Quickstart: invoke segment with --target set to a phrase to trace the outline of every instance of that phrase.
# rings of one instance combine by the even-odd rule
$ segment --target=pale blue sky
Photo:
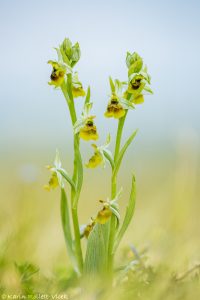
[[[182,131],[187,130],[198,132],[200,128],[199,122],[200,100],[199,92],[200,46],[200,1],[117,1],[80,1],[45,1],[19,1],[0,0],[1,63],[1,83],[0,94],[1,110],[0,123],[1,149],[7,149],[11,144],[15,147],[25,144],[34,145],[40,140],[40,147],[53,143],[55,147],[59,144],[62,138],[67,137],[70,124],[64,101],[60,93],[47,85],[51,69],[46,62],[56,57],[53,47],[58,45],[66,35],[74,42],[79,41],[82,52],[82,57],[76,68],[85,87],[90,83],[92,90],[92,97],[94,101],[94,114],[98,115],[97,123],[102,134],[102,142],[105,137],[104,131],[110,125],[112,134],[117,122],[104,119],[103,114],[108,100],[109,88],[107,77],[111,75],[120,79],[126,79],[125,55],[127,50],[136,51],[141,55],[148,66],[149,72],[152,76],[152,87],[155,94],[147,97],[144,105],[138,106],[136,110],[130,113],[127,126],[129,132],[134,128],[139,128],[142,136],[162,143],[163,139],[171,141]]]

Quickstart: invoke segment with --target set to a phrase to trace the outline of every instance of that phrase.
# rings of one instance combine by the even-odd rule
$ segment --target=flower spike
[[[129,79],[128,83],[128,87],[125,93],[124,92],[124,96],[127,100],[129,98],[130,101],[135,104],[140,104],[144,102],[144,95],[147,94],[151,94],[153,93],[149,86],[151,80],[150,76],[147,72],[147,68],[145,65],[143,68],[143,61],[141,57],[135,52],[132,54],[128,52],[127,55],[126,59],[126,63],[128,68],[128,75]]]

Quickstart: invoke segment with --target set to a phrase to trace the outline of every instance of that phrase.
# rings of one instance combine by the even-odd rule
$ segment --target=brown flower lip
[[[90,121],[87,121],[86,125],[90,127],[92,127],[94,125],[93,121],[89,120]]]
[[[131,83],[132,88],[135,90],[136,90],[140,87],[141,81],[141,79],[136,79],[135,82]]]
[[[58,77],[56,73],[56,71],[54,68],[50,76],[50,79],[53,80],[57,79]]]
[[[111,104],[118,104],[118,100],[116,99],[112,99],[111,102]]]

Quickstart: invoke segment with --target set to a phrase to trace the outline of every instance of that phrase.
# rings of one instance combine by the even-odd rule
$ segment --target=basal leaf
[[[109,222],[106,222],[108,223],[102,225],[102,224],[97,223],[92,231],[89,236],[88,241],[86,255],[85,259],[84,270],[85,274],[101,274],[106,272],[107,270],[107,262],[108,246],[109,226]]]

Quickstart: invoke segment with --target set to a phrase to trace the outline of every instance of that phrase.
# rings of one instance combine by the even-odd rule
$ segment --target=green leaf
[[[132,186],[129,201],[126,210],[125,216],[123,222],[123,223],[119,232],[116,238],[116,240],[114,246],[114,252],[115,252],[119,244],[127,229],[132,219],[134,212],[135,208],[136,194],[136,190],[135,177],[133,174],[132,181]]]
[[[133,133],[128,139],[121,150],[119,154],[118,158],[116,162],[115,168],[113,174],[113,176],[116,176],[117,173],[121,164],[121,162],[126,151],[128,147],[131,143],[135,137],[137,133],[137,131],[136,129]]]
[[[87,93],[86,95],[85,102],[84,106],[86,106],[86,103],[87,105],[90,101],[90,94],[91,96],[90,90],[90,86],[88,86]]]
[[[108,249],[109,227],[109,222],[106,222],[108,223],[102,225],[102,224],[97,223],[94,227],[92,231],[89,236],[88,241],[85,260],[84,269],[84,273],[87,274],[98,274],[98,275],[106,272],[107,270],[107,257]]]
[[[113,81],[111,77],[109,77],[110,86],[112,93],[115,93],[115,86]]]
[[[78,135],[75,135],[75,141],[74,141],[76,145],[75,148],[75,157],[77,158],[76,162],[77,166],[77,180],[76,191],[74,200],[73,204],[73,208],[77,207],[78,202],[80,193],[81,191],[83,180],[83,167],[82,160],[79,148],[79,139]]]
[[[77,265],[75,257],[73,250],[73,243],[71,230],[70,221],[69,210],[70,210],[67,197],[64,189],[61,189],[61,204],[60,202],[61,218],[62,224],[65,240],[68,252],[68,254],[72,262],[75,267],[76,270],[77,266]]]
[[[76,188],[75,184],[70,176],[67,172],[67,171],[62,168],[56,168],[57,172],[62,175],[62,176],[71,186],[75,191],[76,189]]]

